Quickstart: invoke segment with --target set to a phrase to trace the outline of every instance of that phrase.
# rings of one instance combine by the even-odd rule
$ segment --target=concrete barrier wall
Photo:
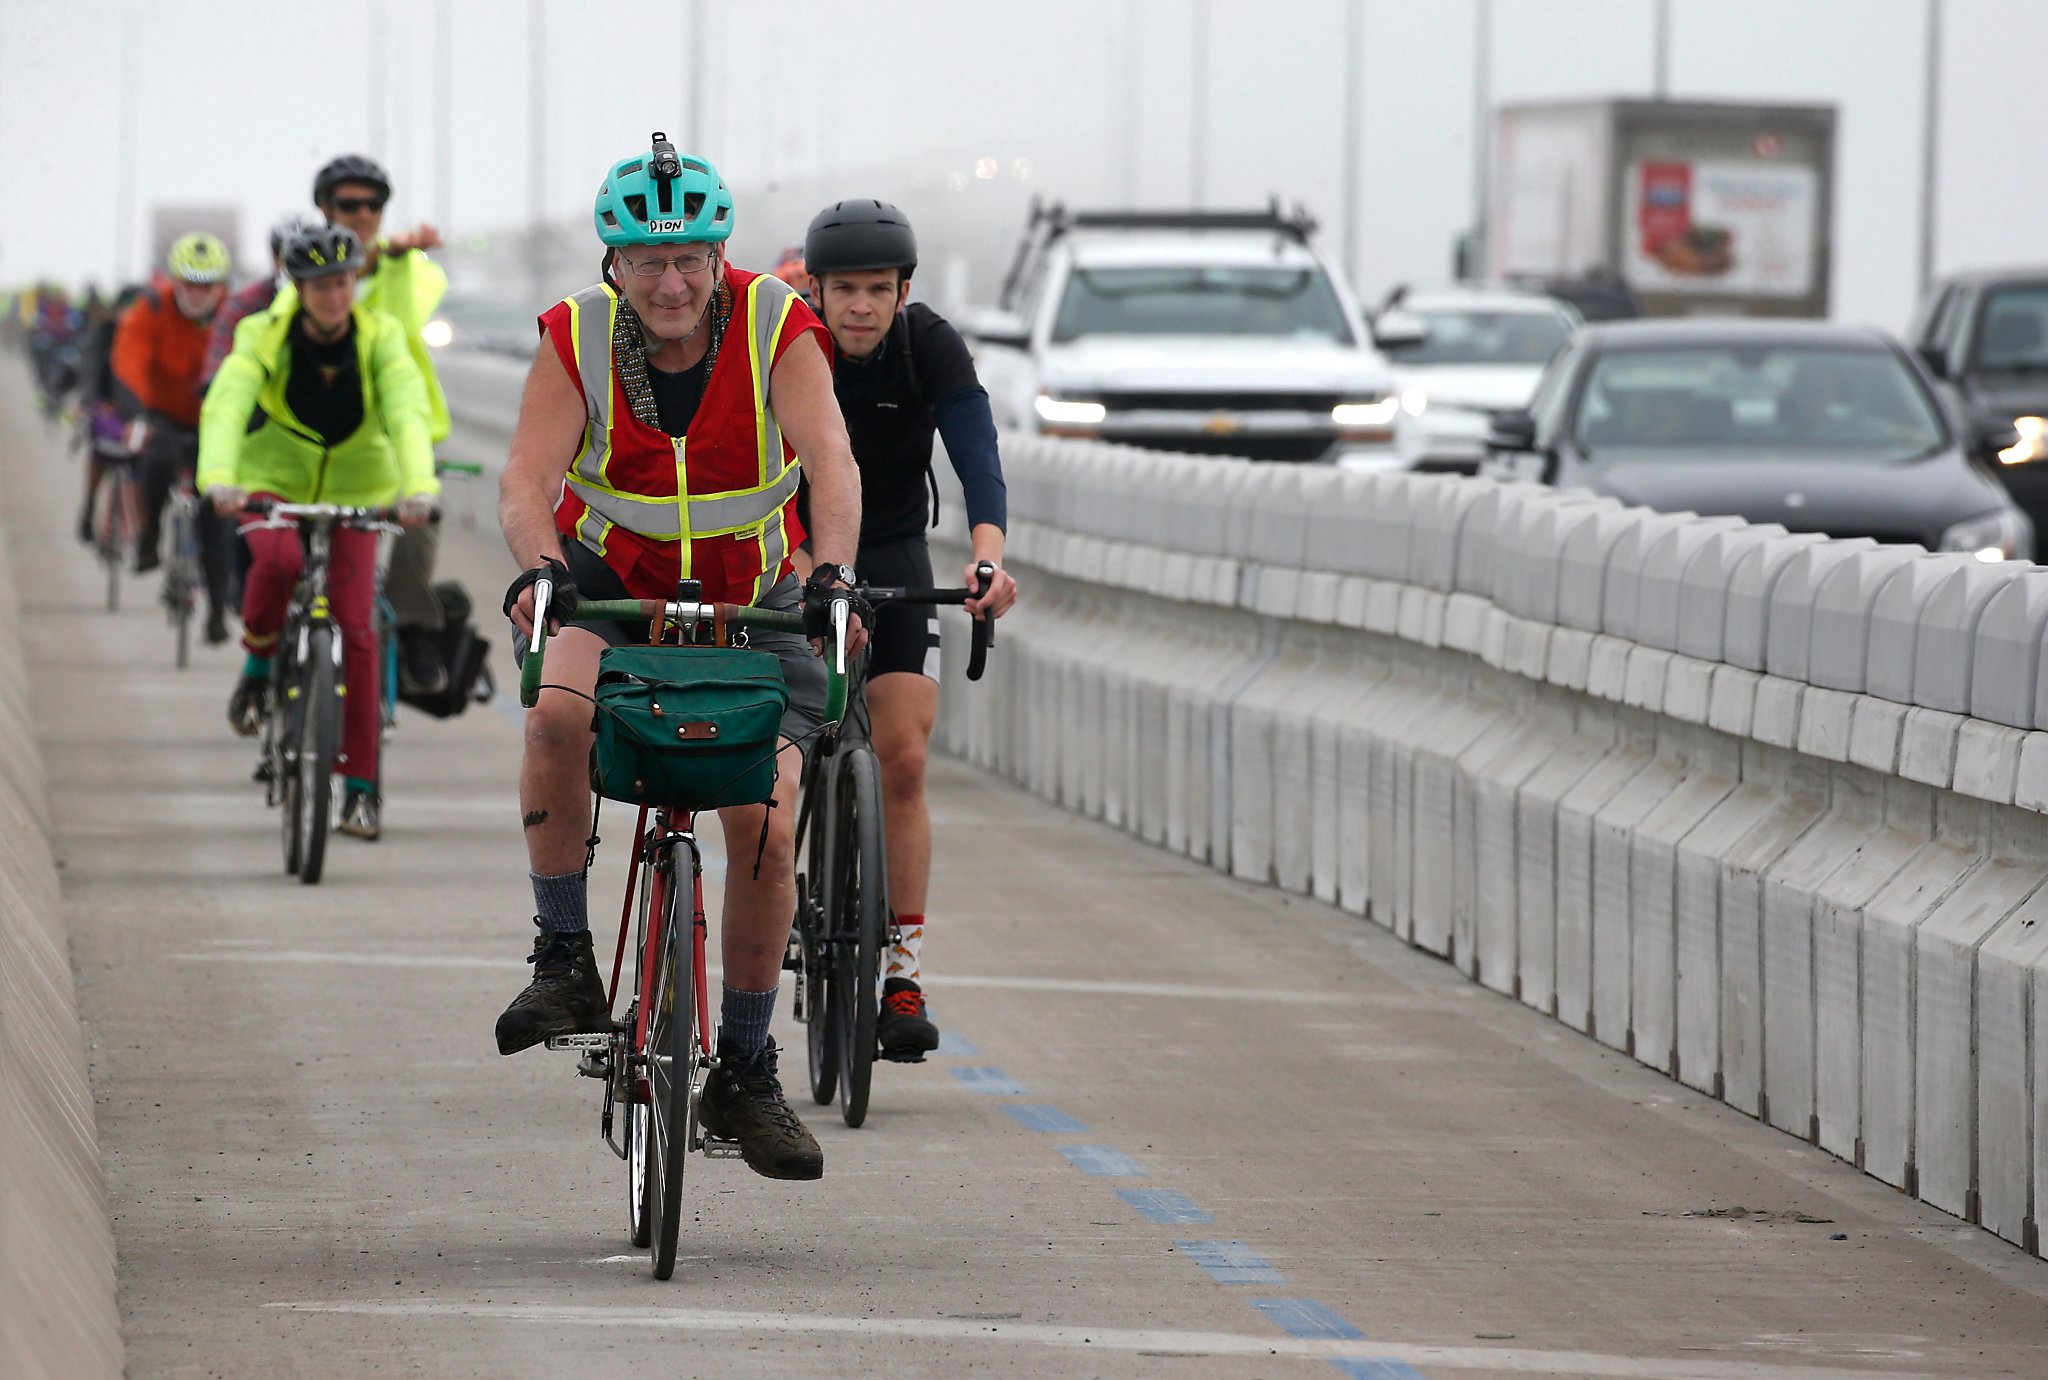
[[[124,1370],[114,1273],[115,1255],[51,841],[43,772],[31,711],[11,571],[0,559],[0,1375],[11,1377],[117,1377]],[[36,416],[23,397],[9,397],[9,415],[24,419]]]
[[[2048,571],[1646,510],[1528,485],[1192,458],[1008,436],[1012,566],[1025,589],[982,686],[947,685],[942,746],[1043,795],[1237,876],[1317,897],[1380,923],[1483,983],[2035,1252],[2048,1165],[2048,876]],[[965,663],[964,621],[947,621],[949,682]]]

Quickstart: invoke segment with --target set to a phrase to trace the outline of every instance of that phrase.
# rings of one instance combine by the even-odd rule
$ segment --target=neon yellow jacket
[[[243,320],[236,329],[234,348],[214,378],[202,405],[196,483],[202,492],[215,484],[277,494],[292,502],[374,507],[440,492],[429,436],[427,392],[397,320],[356,303],[354,314],[358,367],[364,387],[364,423],[340,444],[328,448],[292,414],[285,397],[291,355],[286,341],[300,306],[296,293],[286,290],[267,309]]]
[[[429,346],[424,342],[423,329],[430,322],[448,290],[447,272],[420,250],[394,254],[386,250],[379,253],[376,271],[359,287],[359,298],[369,309],[383,311],[396,319],[403,328],[408,349],[424,381],[429,407],[429,438],[436,443],[446,438],[450,429],[450,416]]]

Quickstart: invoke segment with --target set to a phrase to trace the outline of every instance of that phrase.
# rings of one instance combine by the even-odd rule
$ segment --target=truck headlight
[[[2021,416],[2012,422],[2019,439],[2015,445],[1997,452],[2002,465],[2017,465],[2037,461],[2048,455],[2048,418],[2037,416]]]
[[[452,341],[454,333],[451,325],[445,318],[435,318],[424,325],[421,329],[420,336],[423,343],[434,349],[446,348]]]
[[[1106,405],[1093,401],[1060,399],[1041,392],[1035,400],[1035,412],[1045,424],[1052,427],[1095,427],[1107,417]]]
[[[1339,427],[1350,428],[1382,429],[1391,425],[1400,407],[1399,400],[1390,395],[1367,402],[1338,403],[1331,410],[1332,419]]]
[[[2013,559],[2030,559],[2032,552],[2032,526],[2023,514],[2015,510],[2000,510],[1950,526],[1943,534],[1939,546],[1940,551],[1970,553],[1982,562],[1993,563]]]
[[[1401,408],[1411,417],[1420,417],[1426,412],[1429,402],[1427,393],[1420,387],[1410,387],[1401,394]]]

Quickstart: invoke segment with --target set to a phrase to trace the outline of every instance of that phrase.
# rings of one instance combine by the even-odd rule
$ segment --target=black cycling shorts
[[[940,678],[940,633],[936,606],[928,604],[889,604],[876,611],[868,655],[867,678],[893,673],[921,674],[937,682]],[[929,547],[923,535],[861,546],[854,566],[859,580],[871,586],[931,588],[933,584]]]

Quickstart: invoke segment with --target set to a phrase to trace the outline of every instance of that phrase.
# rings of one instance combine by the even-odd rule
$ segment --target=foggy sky
[[[1191,194],[1193,0],[701,0],[696,25],[684,0],[547,0],[543,212],[587,227],[591,195],[606,166],[663,127],[716,162],[739,193],[736,259],[758,261],[801,225],[749,223],[748,194],[776,181],[901,199],[914,218],[936,198],[977,195],[975,160],[992,157],[1002,180],[1081,203],[1187,204]],[[245,248],[281,213],[306,207],[311,171],[333,153],[360,149],[383,157],[400,183],[387,225],[440,215],[459,236],[524,225],[531,209],[528,6],[506,0],[446,0],[453,56],[450,178],[438,186],[433,132],[436,0],[332,0],[315,7],[264,0],[0,0],[0,284],[44,276],[105,281],[115,272],[122,31],[130,25],[136,52],[135,219],[157,201],[240,204]],[[1837,317],[1900,327],[1915,292],[1924,0],[1673,0],[1672,96],[1834,102],[1840,109],[1834,298]],[[1369,301],[1391,282],[1445,278],[1451,239],[1472,216],[1473,0],[1366,0],[1359,290]],[[1210,0],[1204,179],[1209,205],[1299,198],[1322,216],[1333,255],[1346,244],[1342,181],[1345,0]],[[2048,30],[2042,0],[1947,0],[1937,269],[2047,259],[2048,129],[2033,89]],[[1649,93],[1652,0],[1495,0],[1493,86],[1496,100]],[[686,134],[691,40],[704,43],[706,129]],[[372,109],[378,15],[385,31],[382,119]]]

